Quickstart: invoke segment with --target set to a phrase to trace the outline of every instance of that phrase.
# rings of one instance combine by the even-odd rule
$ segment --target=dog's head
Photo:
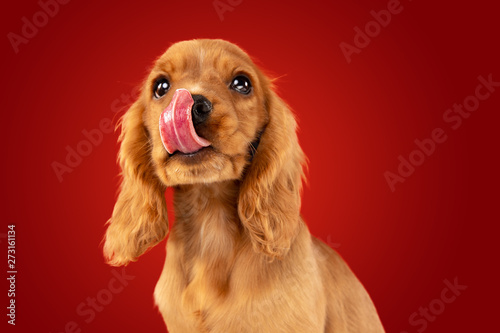
[[[235,45],[222,40],[192,40],[174,44],[158,59],[143,86],[140,96],[123,117],[119,159],[123,177],[120,193],[107,231],[104,252],[111,264],[119,265],[134,260],[148,248],[164,238],[168,230],[164,192],[167,186],[236,180],[240,182],[240,192],[237,204],[240,220],[251,239],[255,249],[273,257],[279,257],[286,253],[298,225],[303,156],[296,137],[296,122],[288,107],[273,91],[271,82],[254,64],[248,55]]]

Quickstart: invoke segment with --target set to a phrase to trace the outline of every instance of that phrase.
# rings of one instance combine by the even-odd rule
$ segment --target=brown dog
[[[274,92],[271,82],[253,63],[248,55],[235,45],[222,40],[192,40],[174,44],[158,60],[145,82],[140,96],[123,117],[119,160],[123,176],[120,192],[106,233],[104,253],[111,265],[123,265],[135,260],[149,248],[164,239],[168,230],[166,206],[164,193],[167,186],[173,186],[176,223],[167,242],[167,256],[164,268],[155,290],[155,300],[169,330],[173,333],[186,332],[273,332],[384,332],[374,306],[362,285],[337,253],[311,235],[300,216],[300,198],[305,157],[298,143],[295,119],[288,107]]]

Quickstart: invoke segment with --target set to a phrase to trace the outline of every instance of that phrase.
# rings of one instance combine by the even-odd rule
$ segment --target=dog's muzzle
[[[191,95],[189,91],[185,89],[177,89],[174,94],[170,103],[160,116],[159,123],[159,127],[161,139],[165,148],[169,154],[173,154],[176,150],[186,154],[193,153],[201,149],[210,145],[211,143],[197,134],[194,126],[206,121],[212,110],[212,105],[208,99],[201,95]]]

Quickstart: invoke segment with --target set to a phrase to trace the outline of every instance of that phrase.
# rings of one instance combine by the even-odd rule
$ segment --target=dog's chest
[[[308,267],[309,274],[295,276],[288,271],[285,275],[272,277],[265,274],[266,270],[247,257],[239,256],[235,259],[229,274],[224,266],[207,268],[204,262],[193,263],[187,271],[178,247],[167,245],[167,259],[162,273],[155,290],[155,300],[170,332],[174,333],[215,332],[285,332],[284,328],[290,328],[290,321],[294,322],[292,332],[319,332],[324,321],[325,299],[320,287],[319,277],[314,267]]]
[[[228,282],[227,279],[221,271],[214,270],[214,267],[209,268],[206,264],[198,260],[194,261],[187,272],[175,255],[175,249],[168,247],[168,253],[164,269],[156,286],[155,291],[155,300],[163,317],[170,331],[174,332],[211,332],[210,328],[207,323],[209,313],[213,313],[212,309],[222,309],[221,305],[224,301],[226,287]]]
[[[225,290],[219,285],[214,285],[214,282],[208,282],[208,273],[200,267],[196,267],[191,281],[187,284],[170,271],[162,275],[157,285],[155,292],[155,299],[170,332],[176,333],[179,332],[221,332],[226,331],[221,327],[229,327],[231,322],[238,321],[234,316],[235,312],[228,310],[228,297],[234,297],[234,295],[229,296]]]

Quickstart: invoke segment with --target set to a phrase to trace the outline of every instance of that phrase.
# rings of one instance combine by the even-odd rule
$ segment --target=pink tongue
[[[194,102],[189,91],[185,89],[177,89],[174,94],[170,103],[160,116],[159,125],[160,133],[163,144],[166,150],[171,154],[178,150],[183,153],[192,153],[210,145],[210,142],[198,136],[193,125],[191,110]]]

